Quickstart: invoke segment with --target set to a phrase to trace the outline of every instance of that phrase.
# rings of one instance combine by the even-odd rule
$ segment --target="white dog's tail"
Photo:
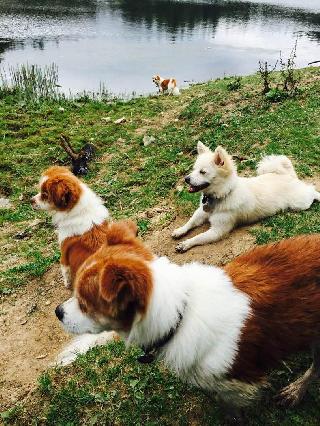
[[[176,86],[175,86],[172,92],[173,95],[178,96],[180,95],[180,91],[178,87]]]
[[[290,159],[283,155],[272,155],[264,157],[258,164],[257,169],[257,174],[260,175],[268,173],[285,174],[289,175],[293,177],[297,178],[297,176],[292,163]]]

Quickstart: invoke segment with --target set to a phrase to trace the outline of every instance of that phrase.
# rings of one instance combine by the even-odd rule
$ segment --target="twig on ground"
[[[78,153],[74,151],[70,143],[70,138],[62,134],[60,137],[60,144],[67,154],[71,160],[72,168],[72,172],[76,175],[83,175],[87,174],[88,170],[88,162],[93,158],[95,151],[94,145],[88,143],[84,145],[82,149]]]

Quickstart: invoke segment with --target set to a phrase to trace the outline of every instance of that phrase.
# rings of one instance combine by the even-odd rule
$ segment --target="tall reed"
[[[10,66],[7,71],[3,69],[0,72],[0,93],[4,94],[9,93],[13,93],[19,95],[27,100],[33,100],[35,101],[43,99],[58,99],[62,96],[59,91],[58,76],[58,69],[57,65],[53,63],[53,64],[47,66],[41,67],[37,65],[22,64],[15,68]]]

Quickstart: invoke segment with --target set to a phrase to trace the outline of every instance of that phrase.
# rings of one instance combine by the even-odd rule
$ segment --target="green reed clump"
[[[58,74],[58,66],[54,63],[50,65],[42,67],[35,65],[24,64],[17,67],[18,68],[9,67],[7,71],[3,70],[0,71],[0,95],[4,96],[11,93],[18,95],[25,100],[38,101],[42,99],[51,99],[56,100],[63,96],[59,93]]]

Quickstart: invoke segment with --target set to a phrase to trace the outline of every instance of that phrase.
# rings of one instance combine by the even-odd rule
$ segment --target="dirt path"
[[[48,368],[63,347],[70,339],[63,331],[55,317],[54,310],[57,304],[69,297],[69,293],[64,287],[60,275],[59,266],[55,265],[41,280],[32,282],[15,295],[7,298],[2,304],[0,312],[0,363],[1,367],[0,388],[0,410],[8,408],[25,398],[36,386],[39,375]],[[216,244],[202,247],[196,247],[184,254],[176,254],[174,249],[177,242],[171,239],[170,235],[173,229],[181,225],[184,221],[180,219],[171,224],[168,228],[154,232],[147,237],[146,241],[156,254],[166,256],[178,263],[186,262],[195,260],[212,264],[223,264],[249,248],[254,244],[254,238],[243,228],[235,231],[226,239]],[[198,231],[190,234],[195,235]]]
[[[0,318],[0,363],[1,367],[0,384],[0,408],[11,406],[25,397],[35,386],[40,375],[54,359],[68,338],[63,332],[55,318],[54,309],[59,302],[68,296],[68,292],[63,286],[58,265],[55,265],[45,276],[41,282],[33,281],[15,295],[7,298],[1,305]]]

